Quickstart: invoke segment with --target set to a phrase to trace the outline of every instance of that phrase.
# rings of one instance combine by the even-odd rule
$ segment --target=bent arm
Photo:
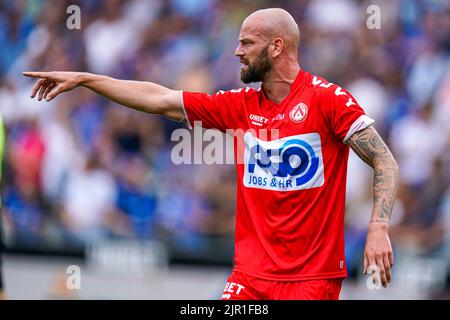
[[[79,86],[85,87],[111,100],[124,106],[152,114],[161,114],[173,120],[180,121],[184,120],[184,112],[182,106],[182,92],[177,90],[172,90],[163,86],[150,82],[125,80],[121,80],[105,76],[88,73],[74,72],[24,72],[25,76],[33,77],[38,79],[33,89],[32,98],[38,93],[38,100],[46,99],[48,102],[61,93],[67,91],[71,90]]]

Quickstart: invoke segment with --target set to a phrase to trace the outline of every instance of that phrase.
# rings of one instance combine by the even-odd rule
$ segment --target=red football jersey
[[[200,120],[204,128],[216,128],[224,132],[228,129],[241,129],[246,132],[241,137],[243,141],[242,159],[238,159],[239,142],[235,143],[237,178],[237,201],[235,247],[235,270],[268,280],[297,280],[339,278],[346,277],[344,249],[344,217],[347,167],[349,147],[345,142],[355,132],[371,125],[374,121],[367,116],[352,96],[342,88],[310,73],[300,70],[287,97],[279,104],[267,99],[262,89],[244,88],[218,92],[213,95],[202,93],[183,92],[183,102],[187,121],[190,127]],[[271,133],[273,129],[278,129],[278,136]]]

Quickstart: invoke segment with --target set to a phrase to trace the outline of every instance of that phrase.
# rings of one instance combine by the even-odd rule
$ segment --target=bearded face
[[[271,67],[272,66],[268,56],[268,45],[263,48],[256,58],[251,62],[247,60],[242,61],[243,65],[240,71],[240,77],[242,82],[246,84],[253,82],[259,82],[263,80],[267,72],[270,71]]]

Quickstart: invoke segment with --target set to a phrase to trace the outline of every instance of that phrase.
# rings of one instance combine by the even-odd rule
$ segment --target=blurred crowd
[[[401,174],[398,200],[392,217],[391,234],[395,249],[446,257],[450,266],[450,5],[446,0],[342,1],[322,0],[273,1],[223,0],[82,0],[76,1],[0,0],[0,109],[7,131],[4,177],[2,183],[2,212],[8,245],[47,246],[58,247],[112,237],[171,238],[188,252],[194,252],[212,238],[232,237],[235,205],[235,174],[233,165],[201,165],[175,166],[171,160],[171,133],[183,124],[121,107],[83,89],[64,94],[48,104],[30,99],[32,81],[21,76],[23,70],[66,70],[94,72],[124,79],[149,80],[176,89],[211,92],[239,87],[239,61],[234,56],[241,22],[248,14],[257,9],[276,6],[287,9],[299,24],[301,32],[300,62],[303,69],[319,75],[348,89],[376,122],[377,129],[389,145],[399,163]],[[372,203],[372,170],[352,153],[350,158],[347,191],[346,237],[348,270],[359,270]],[[69,30],[66,25],[68,5],[77,4],[81,9],[81,29]],[[380,6],[381,29],[369,29],[365,22],[370,15],[366,10],[371,3]]]

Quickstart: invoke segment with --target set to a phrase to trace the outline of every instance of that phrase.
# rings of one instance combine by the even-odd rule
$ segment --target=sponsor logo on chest
[[[248,131],[244,136],[245,147],[244,162],[244,173],[243,182],[246,187],[282,191],[290,191],[313,188],[322,186],[324,182],[324,172],[320,134],[314,133],[295,135],[271,141],[265,141],[257,138]]]

